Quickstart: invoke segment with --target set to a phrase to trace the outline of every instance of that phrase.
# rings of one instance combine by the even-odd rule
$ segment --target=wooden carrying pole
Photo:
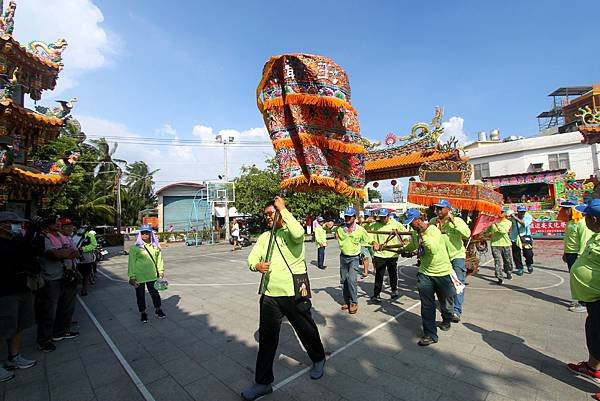
[[[273,249],[275,238],[275,233],[277,229],[277,223],[279,219],[280,214],[279,210],[276,209],[273,219],[273,225],[271,229],[268,246],[267,251],[264,262],[270,262],[271,260]],[[258,295],[262,294],[262,291],[265,273],[261,273],[261,279],[258,290]]]

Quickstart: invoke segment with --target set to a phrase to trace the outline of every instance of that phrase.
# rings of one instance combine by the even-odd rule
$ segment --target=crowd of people
[[[77,295],[86,296],[94,279],[97,268],[97,242],[94,231],[88,228],[78,227],[68,218],[55,216],[37,217],[29,221],[11,212],[0,212],[0,253],[3,257],[2,270],[3,278],[0,282],[0,340],[5,340],[8,346],[8,358],[0,369],[0,382],[7,381],[15,377],[14,370],[31,368],[37,362],[20,354],[23,331],[37,324],[36,341],[39,349],[44,352],[56,351],[58,342],[78,337],[77,322],[73,320]],[[156,317],[163,320],[166,316],[162,310],[159,290],[165,289],[168,283],[164,278],[164,265],[158,239],[150,225],[143,225],[140,229],[134,245],[129,249],[128,270],[129,283],[134,287],[141,322],[147,323],[145,293],[147,288],[153,303]]]
[[[44,352],[56,351],[56,343],[79,336],[73,317],[78,289],[81,283],[80,295],[86,296],[95,268],[94,252],[96,247],[96,240],[93,232],[82,228],[78,230],[70,219],[53,216],[38,218],[28,221],[11,212],[0,212],[0,252],[3,257],[2,270],[3,276],[0,285],[0,337],[8,343],[8,359],[0,369],[0,381],[6,381],[14,378],[14,370],[30,368],[36,364],[35,360],[28,359],[20,354],[23,331],[36,323],[37,327],[36,339],[39,349]]]
[[[357,283],[359,273],[367,274],[368,264],[364,264],[364,259],[372,258],[375,271],[375,284],[370,302],[380,304],[384,273],[388,273],[392,299],[399,297],[397,271],[398,255],[416,256],[418,260],[417,287],[421,303],[422,336],[417,343],[421,346],[427,346],[438,342],[437,328],[446,331],[451,329],[451,324],[461,321],[466,275],[466,254],[465,243],[472,235],[467,223],[459,216],[454,214],[449,200],[441,200],[435,206],[435,217],[429,219],[420,210],[412,208],[404,212],[402,224],[391,217],[388,209],[379,209],[377,216],[358,221],[354,207],[344,211],[344,223],[338,226],[318,216],[313,225],[317,250],[317,267],[324,270],[325,250],[327,245],[326,232],[332,232],[340,245],[340,281],[342,285],[342,310],[354,315],[358,312]],[[323,376],[326,359],[317,326],[312,318],[310,299],[299,294],[296,278],[307,273],[304,251],[304,229],[287,208],[283,199],[277,199],[265,207],[264,214],[269,227],[276,229],[262,234],[248,257],[249,269],[262,274],[260,294],[259,350],[256,365],[255,383],[241,393],[244,400],[254,400],[272,391],[273,373],[272,369],[278,343],[280,326],[284,316],[289,320],[313,362],[309,377],[316,380]],[[585,330],[589,354],[586,361],[566,365],[575,373],[600,381],[600,239],[600,198],[583,206],[570,201],[562,203],[560,217],[567,222],[563,258],[570,272],[573,303],[569,309],[575,312],[588,311]],[[533,273],[533,242],[531,234],[532,216],[521,205],[515,214],[504,208],[500,218],[487,229],[484,235],[490,239],[498,284],[502,285],[504,279],[512,279],[512,274]],[[436,297],[443,321],[436,326]],[[278,251],[270,251],[273,242]],[[593,397],[600,399],[600,392]]]

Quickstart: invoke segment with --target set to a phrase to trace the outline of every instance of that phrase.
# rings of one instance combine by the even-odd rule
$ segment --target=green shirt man
[[[304,237],[304,228],[285,207],[280,213],[282,221],[282,226],[276,230],[272,250],[271,261],[266,263],[270,233],[266,232],[259,236],[247,259],[248,266],[251,271],[260,271],[264,273],[263,285],[261,292],[266,295],[273,297],[286,296],[295,296],[294,292],[292,276],[287,266],[288,265],[294,274],[306,273]]]

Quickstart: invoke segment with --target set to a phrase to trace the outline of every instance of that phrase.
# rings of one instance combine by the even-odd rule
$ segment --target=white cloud
[[[187,144],[178,136],[173,127],[167,124],[157,130],[157,134],[167,131],[175,132],[165,145],[149,144],[141,143],[142,136],[130,131],[127,126],[121,123],[91,116],[74,116],[81,122],[83,131],[90,137],[107,136],[120,137],[116,140],[108,139],[108,143],[119,142],[118,148],[114,157],[126,160],[130,163],[139,160],[145,161],[151,169],[160,169],[155,178],[157,188],[179,181],[196,181],[215,180],[224,173],[224,157],[223,146],[215,141],[215,131],[211,127],[200,125],[193,127],[191,140],[201,138],[203,143]],[[242,165],[256,165],[263,168],[265,159],[274,155],[266,129],[262,128],[252,128],[241,131],[230,129],[222,129],[217,132],[224,136],[233,136],[236,140],[227,147],[228,163],[228,173],[230,180],[239,175],[239,170]],[[255,146],[248,142],[258,142]],[[164,129],[168,125],[172,130]],[[238,142],[244,140],[244,145]],[[137,143],[125,143],[133,141]]]
[[[177,132],[175,128],[174,128],[169,124],[165,124],[160,128],[155,130],[156,133],[159,134],[163,134],[169,136],[175,137],[177,136]]]
[[[464,130],[464,119],[461,117],[452,116],[448,121],[442,123],[442,127],[444,128],[444,136],[443,141],[446,141],[453,137],[457,138],[459,145],[465,142],[467,138],[467,134]]]
[[[120,40],[118,36],[108,30],[104,25],[104,16],[93,0],[22,0],[17,2],[15,22],[14,36],[23,46],[33,40],[40,40],[50,43],[59,38],[65,38],[69,45],[63,54],[64,70],[61,72],[56,91],[59,92],[76,86],[79,75],[85,71],[100,68],[107,64],[111,56],[115,54],[120,46]]]

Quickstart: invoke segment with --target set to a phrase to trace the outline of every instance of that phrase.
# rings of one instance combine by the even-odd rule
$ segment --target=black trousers
[[[590,355],[596,359],[600,359],[600,301],[596,301],[594,302],[584,302],[588,312],[585,324],[586,343]]]
[[[379,296],[382,290],[384,275],[387,268],[391,288],[392,292],[397,290],[397,283],[398,279],[397,272],[397,264],[398,258],[386,258],[374,257],[373,260],[375,271],[374,296]]]
[[[526,266],[530,266],[534,264],[533,258],[534,254],[532,249],[522,249],[516,245],[516,242],[512,242],[512,248],[513,260],[515,264],[515,268],[518,270],[523,270],[523,257],[525,258]]]
[[[576,253],[567,253],[565,254],[568,270],[570,273],[571,268],[577,259],[578,258],[578,254]]]
[[[52,337],[59,337],[69,331],[75,306],[77,287],[73,286],[65,286],[61,280],[46,281],[46,284],[35,293],[35,302],[36,320],[38,325],[37,330],[37,340],[40,345],[52,340]]]
[[[150,282],[142,283],[141,282],[135,290],[138,308],[139,312],[143,312],[146,310],[145,291],[145,287],[147,287],[153,302],[153,306],[157,309],[161,307],[161,299],[158,291],[154,287],[155,280]]]
[[[273,364],[279,340],[280,327],[283,317],[286,317],[294,329],[313,363],[321,361],[326,357],[317,327],[312,317],[309,304],[306,310],[299,309],[293,297],[272,297],[263,295],[260,300],[259,348],[256,364],[255,382],[261,384],[269,384],[274,381],[273,370]]]

